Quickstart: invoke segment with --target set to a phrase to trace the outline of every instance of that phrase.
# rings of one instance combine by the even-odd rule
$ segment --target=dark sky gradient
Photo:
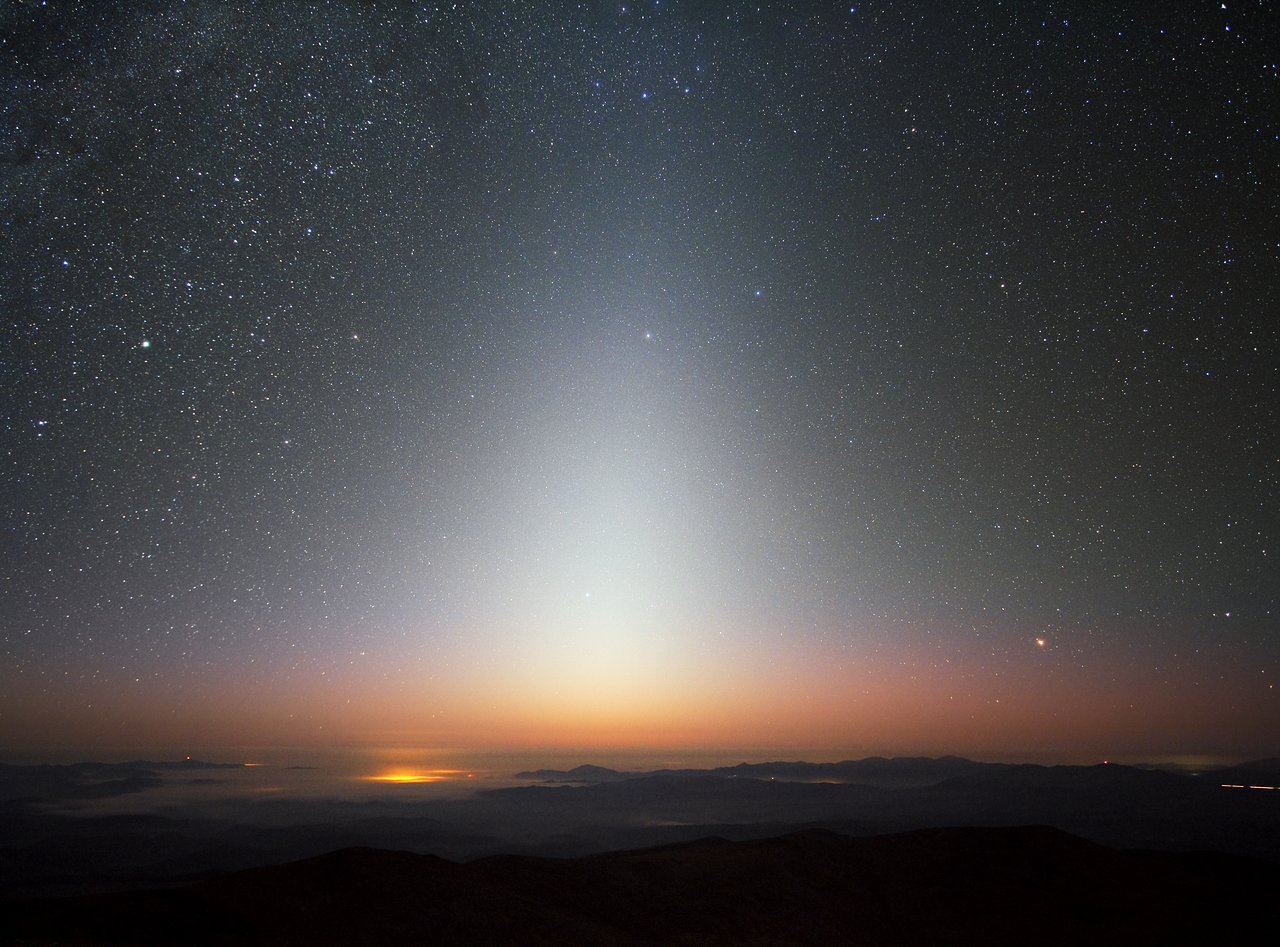
[[[0,747],[215,746],[220,744],[791,745],[837,752],[1028,754],[1061,758],[1273,755],[1280,746],[1279,530],[1280,42],[1268,3],[583,3],[212,2],[115,4],[54,1],[4,6],[0,105],[4,547],[0,559]]]

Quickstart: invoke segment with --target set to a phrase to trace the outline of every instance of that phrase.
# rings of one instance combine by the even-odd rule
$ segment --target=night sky
[[[0,425],[0,748],[330,745],[805,747],[841,756],[946,752],[1074,759],[1274,755],[1280,746],[1280,417],[1280,29],[1267,2],[712,3],[92,2],[22,0],[0,12]]]

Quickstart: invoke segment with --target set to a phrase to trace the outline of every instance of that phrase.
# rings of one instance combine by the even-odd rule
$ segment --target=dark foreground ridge
[[[1229,855],[1157,853],[1106,848],[1048,827],[930,829],[889,836],[851,838],[817,830],[746,842],[706,839],[674,846],[569,859],[503,855],[462,865],[429,855],[356,848],[278,866],[251,869],[177,887],[92,896],[12,902],[4,906],[4,944],[380,945],[402,943],[461,944],[1122,944],[1215,943],[1272,927],[1279,918],[1280,865]]]

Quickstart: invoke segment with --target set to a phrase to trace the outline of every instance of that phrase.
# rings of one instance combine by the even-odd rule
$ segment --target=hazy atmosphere
[[[1280,746],[1277,381],[1280,107],[1274,12],[1264,3],[564,3],[222,2],[50,3],[7,3],[0,15],[0,291],[3,301],[0,599],[0,752],[13,761],[198,757],[278,766],[236,777],[257,789],[345,753],[342,773],[464,777],[592,761],[629,768],[947,754],[990,760],[1227,763],[1276,754]]]

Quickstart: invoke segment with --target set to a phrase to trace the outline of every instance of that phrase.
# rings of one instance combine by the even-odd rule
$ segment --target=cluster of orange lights
[[[431,783],[462,778],[475,778],[473,773],[460,770],[449,769],[415,770],[398,769],[374,775],[362,777],[363,781],[392,784]]]

